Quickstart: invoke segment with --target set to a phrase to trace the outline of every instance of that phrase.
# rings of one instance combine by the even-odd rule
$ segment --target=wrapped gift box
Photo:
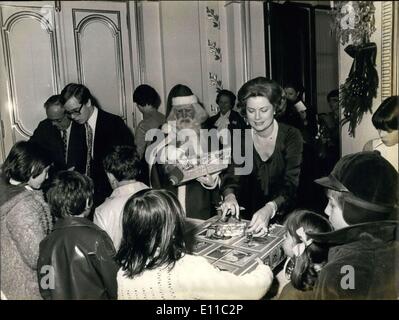
[[[231,272],[238,275],[243,275],[255,269],[258,263],[254,260],[258,257],[273,269],[279,265],[286,257],[283,251],[282,246],[284,239],[284,227],[277,224],[271,224],[269,227],[269,234],[263,237],[255,237],[249,238],[244,234],[233,236],[224,236],[216,232],[222,223],[219,216],[215,216],[194,228],[191,232],[195,237],[191,245],[193,254],[203,256],[214,265],[220,269]],[[239,222],[250,223],[246,219]]]

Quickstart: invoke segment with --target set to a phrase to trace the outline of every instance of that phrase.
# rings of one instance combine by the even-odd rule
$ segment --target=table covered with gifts
[[[205,221],[200,220],[188,221],[189,225],[187,228],[187,243],[190,251],[196,255],[200,255],[204,257],[215,266],[222,270],[228,271],[238,275],[243,275],[255,269],[258,263],[255,258],[259,257],[264,263],[269,265],[273,269],[277,267],[285,258],[282,246],[284,239],[284,227],[277,224],[269,224],[269,234],[261,237],[255,237],[244,233],[250,221],[244,220],[238,220],[233,217],[224,222],[219,215],[217,215]]]

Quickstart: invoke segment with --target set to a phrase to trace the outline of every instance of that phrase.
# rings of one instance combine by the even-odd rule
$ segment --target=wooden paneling
[[[16,6],[5,3],[0,5],[1,15],[0,24],[1,22],[2,66],[1,81],[4,85],[1,90],[1,116],[4,128],[4,135],[2,143],[3,154],[7,154],[12,145],[17,141],[29,138],[39,121],[43,119],[45,115],[43,104],[48,97],[58,92],[60,87],[60,78],[57,42],[54,25],[54,8],[49,4],[44,3],[45,6],[39,7],[18,2]]]
[[[138,62],[133,67],[131,61],[137,56],[132,53],[137,47],[135,35],[136,29],[135,5],[129,2],[87,1],[45,1],[41,2],[0,2],[1,46],[0,112],[2,128],[0,146],[0,161],[4,160],[5,156],[16,141],[29,138],[40,121],[46,117],[43,104],[49,96],[59,93],[67,83],[76,82],[86,84],[105,110],[121,116],[133,130],[134,127],[133,84],[137,77]]]
[[[133,110],[132,91],[132,85],[127,18],[128,7],[126,3],[114,3],[81,1],[83,2],[63,1],[61,12],[62,16],[65,52],[65,64],[67,72],[67,82],[76,82],[85,84],[97,99],[104,110],[121,116],[133,128],[132,114]]]

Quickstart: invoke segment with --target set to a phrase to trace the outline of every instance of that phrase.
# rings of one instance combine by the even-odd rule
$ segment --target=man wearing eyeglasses
[[[78,126],[71,130],[71,121],[66,114],[62,103],[60,95],[53,95],[43,104],[46,111],[47,119],[41,121],[30,139],[40,145],[47,153],[49,157],[53,160],[54,168],[56,170],[62,170],[74,167],[75,168],[78,163],[81,162],[75,155],[79,156],[82,150],[77,150],[72,146],[68,145],[72,136],[77,135],[83,130],[83,126]]]
[[[94,205],[98,206],[111,194],[112,190],[103,167],[102,161],[115,145],[134,145],[134,138],[132,133],[120,117],[107,112],[99,108],[98,102],[91,94],[89,90],[86,86],[80,84],[70,83],[61,91],[61,98],[66,114],[72,121],[72,130],[79,125],[83,127],[84,134],[78,139],[73,139],[73,144],[81,146],[85,149],[82,156],[85,160],[80,165],[84,166],[83,173],[88,175],[93,179],[95,192],[94,197]]]

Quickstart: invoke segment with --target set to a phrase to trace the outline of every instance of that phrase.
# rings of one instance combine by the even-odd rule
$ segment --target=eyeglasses
[[[82,103],[78,109],[76,109],[69,111],[65,110],[65,112],[68,116],[72,116],[74,115],[76,116],[81,114],[81,111],[84,105],[84,103]]]

